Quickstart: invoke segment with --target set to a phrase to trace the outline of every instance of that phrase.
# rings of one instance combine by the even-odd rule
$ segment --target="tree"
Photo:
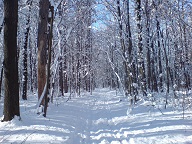
[[[15,116],[20,116],[19,103],[19,93],[18,74],[18,66],[17,61],[18,63],[17,52],[17,33],[18,13],[18,1],[16,0],[7,0],[5,1],[4,2],[4,49],[4,67],[5,79],[4,83],[5,87],[4,106],[4,117],[3,121],[8,121],[12,120]]]
[[[32,1],[30,0],[28,0],[27,3],[29,6],[29,12],[26,24],[27,28],[26,27],[25,38],[24,46],[23,57],[23,66],[24,64],[23,69],[23,92],[22,96],[23,100],[27,100],[27,85],[28,77],[27,62],[28,56],[27,58],[28,54],[28,50],[27,52],[28,48],[28,42],[29,38],[28,40],[29,35],[30,25],[29,26],[30,21],[30,17],[31,7]]]
[[[128,77],[129,83],[129,88],[130,94],[134,96],[134,99],[131,98],[131,100],[132,102],[137,100],[136,96],[137,92],[136,88],[132,84],[137,82],[136,78],[135,67],[135,63],[133,59],[134,55],[133,57],[133,47],[132,36],[131,32],[130,17],[130,1],[128,0],[126,2],[127,8],[126,15],[127,13],[126,29],[126,38],[128,46],[127,50],[128,56],[126,57],[128,64],[128,68],[130,73],[129,74],[129,79]]]
[[[129,19],[129,15],[128,13],[130,12],[127,12],[128,15],[126,29],[127,27],[126,31],[127,33],[126,37],[128,42],[128,49],[125,45],[125,41],[123,37],[123,23],[121,14],[120,1],[121,0],[117,0],[117,12],[118,16],[117,16],[119,28],[119,34],[121,47],[122,51],[122,55],[124,60],[123,61],[125,77],[124,80],[124,85],[125,95],[127,96],[131,94],[131,87],[132,83],[131,74],[130,76],[131,70],[129,64],[130,61],[128,60],[130,58],[131,60],[131,54],[130,56],[132,49],[131,33],[129,29],[130,27]],[[127,2],[127,9],[129,9],[129,2]],[[131,98],[131,103],[133,102]],[[128,59],[128,54],[129,54],[129,58]]]
[[[51,56],[52,40],[53,24],[54,11],[54,7],[52,6],[50,6],[50,10],[49,14],[50,12],[49,19],[49,30],[48,45],[48,56],[47,71],[47,75],[46,84],[47,82],[46,89],[45,100],[44,113],[44,117],[46,117],[48,104],[48,95],[47,97],[48,93],[48,88],[50,85],[50,72],[51,60]]]
[[[37,41],[38,49],[38,98],[40,99],[41,96],[45,87],[46,81],[46,67],[47,59],[46,55],[47,51],[47,26],[48,22],[49,4],[49,0],[40,0],[39,5],[40,8],[39,13],[39,17],[38,32],[38,43]],[[43,100],[41,104],[44,105],[44,101]]]
[[[157,15],[156,16],[156,21],[157,35],[157,40],[158,54],[158,66],[159,70],[158,68],[159,72],[159,88],[162,93],[163,91],[163,76],[162,71],[163,73],[162,66],[161,53],[161,49],[160,34],[160,22]],[[158,9],[158,5],[160,5],[160,1],[156,1],[159,3],[155,6],[156,10]]]
[[[2,65],[0,77],[0,100],[1,98],[1,90],[3,78],[3,65]]]
[[[138,33],[137,31],[138,40],[137,44],[138,50],[138,69],[139,73],[138,78],[141,84],[140,86],[142,91],[145,96],[146,94],[146,77],[145,72],[144,59],[143,50],[142,35],[142,30],[141,15],[142,15],[141,12],[141,0],[137,0],[135,1],[136,5],[136,9],[135,7],[136,13],[137,25],[137,29]]]
[[[59,63],[59,89],[60,95],[64,96],[64,90],[63,92],[64,86],[64,82],[63,78],[64,80],[63,76],[64,78],[63,73],[63,47],[65,49],[66,46],[61,46],[60,49],[60,55],[58,59]],[[63,16],[64,18],[64,13],[62,13],[62,9],[61,4],[63,3],[60,3],[58,10],[59,11],[58,14],[62,21],[63,18],[64,20]],[[59,30],[59,33],[62,34],[62,30]]]

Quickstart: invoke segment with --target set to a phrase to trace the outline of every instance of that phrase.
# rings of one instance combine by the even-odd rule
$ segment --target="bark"
[[[18,13],[18,1],[16,0],[8,0],[4,1],[4,17],[5,21],[4,26],[4,69],[5,79],[4,83],[5,87],[4,106],[4,117],[3,121],[8,121],[12,120],[15,116],[20,116],[19,103],[19,87],[18,78],[17,49],[17,33]]]
[[[129,80],[130,70],[128,66],[128,62],[127,57],[126,55],[127,51],[125,47],[125,42],[123,36],[123,28],[121,16],[120,2],[121,1],[117,0],[117,6],[118,20],[119,28],[119,32],[121,47],[123,53],[123,57],[126,59],[123,61],[123,63],[125,74],[124,79],[125,87],[124,85],[125,89],[125,95],[128,96],[131,92],[131,82]]]
[[[169,80],[170,82],[169,78],[170,80],[169,76],[170,70],[168,57],[165,44],[164,43],[164,39],[163,32],[161,32],[162,44],[163,49],[164,51],[164,55],[166,67],[166,79],[167,89],[167,93],[169,93],[170,84]]]
[[[1,70],[0,83],[0,100],[2,96],[1,95],[1,90],[3,77],[3,64]]]
[[[161,56],[161,52],[160,37],[160,23],[158,19],[157,18],[156,16],[157,26],[157,35],[158,41],[157,39],[158,53],[158,59],[159,73],[159,88],[162,93],[163,91],[163,82],[162,67]]]
[[[80,62],[79,57],[77,61],[76,72],[76,92],[80,97],[80,89],[81,83],[80,70]]]
[[[31,92],[33,92],[34,88],[34,81],[33,74],[34,76],[33,71],[33,57],[32,52],[31,41],[31,37],[29,34],[29,46],[30,54],[29,52],[30,66],[30,83],[31,81],[30,88]]]
[[[64,91],[66,93],[68,93],[68,83],[67,70],[67,58],[65,55],[64,60],[64,64],[63,62],[64,66],[64,83],[63,81]],[[66,46],[64,46],[64,54],[66,54],[67,53]]]
[[[63,92],[64,87],[63,78],[63,59],[61,55],[59,58],[59,90],[61,95],[64,96],[64,90]]]
[[[127,16],[126,31],[126,35],[128,43],[128,57],[130,58],[127,58],[128,60],[127,59],[128,63],[128,68],[131,74],[129,74],[129,89],[131,96],[132,94],[134,98],[133,98],[136,103],[137,100],[137,96],[136,98],[137,93],[137,89],[133,86],[133,83],[137,83],[136,78],[135,67],[135,63],[133,59],[133,47],[132,36],[131,32],[130,17],[130,3],[129,5],[130,1],[128,0],[127,1]]]
[[[91,92],[92,90],[91,86],[92,84],[91,76],[92,78],[92,72],[91,68],[92,69],[91,65],[92,61],[92,33],[90,28],[86,30],[88,31],[87,32],[86,41],[85,50],[87,54],[85,55],[88,55],[84,58],[85,62],[84,62],[86,66],[87,64],[88,68],[89,69],[85,70],[85,73],[88,73],[86,77],[85,78],[86,91]],[[89,10],[88,11],[87,17],[88,15],[87,22],[87,27],[89,27],[90,26],[92,22],[90,21],[92,21],[91,8],[91,4],[92,4],[90,0],[87,0],[87,6]]]
[[[75,64],[74,71],[75,69],[75,78],[74,76],[75,80],[75,87],[76,91],[75,89],[77,95],[80,95],[80,90],[81,82],[80,71],[81,65],[80,60],[82,52],[82,44],[81,46],[82,42],[82,36],[81,38],[82,30],[82,20],[78,19],[77,22],[78,23],[76,37],[76,42],[77,40],[76,45],[77,50],[76,57],[76,58],[74,62]]]
[[[46,65],[47,57],[46,59],[47,42],[47,28],[48,20],[49,4],[49,0],[40,0],[39,5],[40,9],[39,13],[39,17],[38,32],[38,39],[37,43],[38,47],[38,97],[39,99],[44,89],[46,81]],[[44,105],[44,99],[41,104]]]
[[[28,54],[28,40],[30,27],[29,23],[30,25],[30,17],[31,7],[32,1],[28,2],[30,3],[29,6],[29,13],[26,25],[27,25],[26,31],[25,34],[24,50],[23,55],[23,66],[24,64],[23,69],[23,91],[22,98],[23,100],[27,100],[27,90],[28,74],[27,64]]]
[[[146,29],[147,39],[146,37],[147,41],[146,39],[147,43],[147,83],[148,89],[152,90],[151,89],[151,84],[152,80],[151,77],[152,79],[151,70],[151,54],[150,39],[150,15],[149,11],[150,12],[148,0],[146,0],[145,5],[146,22]]]
[[[187,42],[187,40],[186,27],[184,24],[183,29],[184,40],[185,54],[185,69],[184,73],[185,79],[186,87],[189,91],[191,83],[190,81],[189,66],[190,65],[189,62],[189,50]]]
[[[151,60],[151,67],[152,73],[151,71],[152,79],[152,90],[156,92],[158,92],[157,78],[156,73],[155,60],[156,54],[154,48],[154,44],[152,40],[151,45],[153,56],[153,58]]]
[[[63,84],[63,56],[62,58],[63,50],[63,46],[60,47],[61,51],[60,49],[59,63],[59,91],[60,93],[58,94],[64,96],[63,87],[64,87]],[[58,7],[58,11],[59,17],[62,17],[62,13],[61,2]],[[62,31],[60,30],[61,35],[62,33]]]
[[[47,85],[45,97],[45,101],[44,112],[44,117],[46,117],[48,104],[50,98],[48,98],[48,89],[49,91],[48,87],[50,84],[50,75],[52,74],[50,74],[51,58],[51,53],[52,43],[53,23],[54,12],[54,8],[52,5],[50,8],[51,14],[50,27],[49,32],[48,47],[48,57],[47,72],[47,78],[46,82],[47,80]]]
[[[142,32],[141,17],[141,0],[136,0],[136,16],[137,24],[137,28],[138,34],[137,32],[138,41],[138,45],[137,43],[138,49],[138,71],[139,73],[138,78],[140,82],[140,85],[143,95],[146,95],[146,90],[147,92],[146,85],[146,80],[145,69],[144,65],[143,50],[142,36]]]

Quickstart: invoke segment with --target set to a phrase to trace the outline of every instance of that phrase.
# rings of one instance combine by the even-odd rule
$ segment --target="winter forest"
[[[192,143],[192,17],[192,0],[0,0],[0,113],[1,117],[0,128],[0,143],[22,143],[35,143],[98,144],[187,144]]]

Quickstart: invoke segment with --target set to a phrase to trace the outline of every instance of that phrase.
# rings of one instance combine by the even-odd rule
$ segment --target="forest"
[[[66,103],[79,97],[81,102],[84,95],[94,96],[95,92],[97,96],[100,91],[108,89],[109,92],[113,92],[122,102],[126,101],[127,109],[131,110],[138,106],[142,101],[149,102],[152,109],[161,103],[161,108],[157,107],[157,111],[164,114],[163,110],[170,109],[179,109],[182,114],[182,118],[191,117],[192,103],[192,0],[0,0],[0,41],[0,96],[2,123],[13,120],[16,115],[22,121],[22,103],[29,103],[32,96],[36,98],[35,109],[37,109],[36,116],[41,115],[46,118],[49,111],[49,105],[58,102],[58,98],[64,98]]]

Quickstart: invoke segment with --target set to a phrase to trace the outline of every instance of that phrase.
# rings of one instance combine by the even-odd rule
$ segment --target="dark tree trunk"
[[[46,80],[46,64],[47,60],[46,56],[47,46],[47,28],[48,20],[49,4],[49,0],[40,0],[39,5],[40,9],[39,13],[39,17],[38,32],[38,39],[37,43],[38,47],[38,98],[40,98],[45,86]],[[41,104],[44,105],[44,99]]]
[[[32,78],[33,87],[33,91],[37,91],[38,87],[37,80],[38,82],[37,69],[37,63],[36,65],[35,60],[37,59],[33,58],[32,69],[33,74],[31,80]]]
[[[29,46],[30,54],[29,52],[30,66],[30,89],[32,93],[34,89],[34,81],[33,74],[34,76],[33,71],[33,57],[32,52],[31,41],[31,37],[29,34]]]
[[[59,64],[59,95],[65,96],[64,95],[64,81],[63,66],[63,62],[64,64],[63,59],[64,61],[63,54],[63,47],[65,47],[65,46],[61,46],[60,49]],[[61,6],[63,4],[60,3],[58,7],[58,9],[59,17],[62,18],[63,14],[63,12],[62,14],[63,10]],[[64,42],[66,46],[66,43],[65,38],[64,37]],[[60,34],[62,34],[62,30],[60,30]]]
[[[51,63],[51,56],[52,40],[53,24],[54,8],[52,5],[50,8],[51,14],[49,31],[48,46],[48,57],[47,72],[47,80],[46,78],[47,84],[45,98],[44,114],[44,116],[45,118],[47,114],[47,110],[49,99],[47,95],[48,95],[48,90],[49,92],[48,86],[50,86],[50,77],[51,73],[50,75],[51,71],[50,69]]]
[[[163,80],[162,75],[163,77],[162,72],[162,67],[161,56],[161,52],[160,37],[160,23],[158,19],[157,18],[156,16],[157,26],[157,34],[158,42],[157,40],[158,52],[158,59],[159,73],[159,88],[162,93],[163,89]]]
[[[61,95],[64,96],[64,92],[63,91],[64,87],[63,82],[63,59],[61,55],[59,58],[59,90]],[[61,53],[62,53],[62,52],[61,51]]]
[[[151,45],[153,56],[153,58],[151,60],[151,67],[152,73],[151,71],[152,79],[152,90],[156,92],[158,92],[157,78],[156,74],[155,65],[155,61],[156,53],[155,55],[154,44],[152,40]]]
[[[147,39],[146,37],[147,41],[146,39],[147,45],[147,88],[151,90],[152,77],[151,70],[151,54],[150,39],[150,15],[149,11],[150,11],[149,7],[149,3],[148,0],[146,0],[145,5],[146,22],[146,29]]]
[[[28,74],[27,64],[28,54],[28,50],[27,52],[28,48],[28,40],[30,27],[29,25],[30,21],[30,17],[31,7],[32,1],[28,1],[27,3],[29,3],[29,13],[26,25],[27,25],[27,26],[25,34],[24,50],[23,55],[23,66],[24,64],[23,69],[23,91],[22,98],[23,100],[27,100],[27,90]]]
[[[19,93],[18,74],[17,54],[17,33],[18,13],[18,1],[16,0],[5,0],[4,3],[4,17],[5,21],[4,26],[4,63],[5,83],[5,87],[4,106],[4,117],[3,121],[8,121],[12,120],[15,116],[20,116],[19,103]]]
[[[1,70],[0,83],[0,100],[2,96],[1,95],[1,90],[3,78],[3,64]]]
[[[63,74],[63,87],[64,93],[67,93],[68,91],[68,85],[67,70],[67,57],[66,52],[67,54],[67,48],[66,43],[67,45],[66,35],[64,39],[64,43],[63,54],[64,54],[63,61],[63,72],[62,70]],[[65,32],[66,34],[66,31]]]
[[[32,61],[33,73],[33,79],[32,79],[34,91],[35,90],[39,89],[38,88],[37,84],[38,80],[37,76],[38,78],[37,73],[38,73],[37,70],[36,58],[32,57]],[[37,50],[35,47],[35,52],[34,52],[36,56],[37,54]]]
[[[85,50],[87,54],[85,55],[88,55],[84,58],[85,62],[85,63],[88,67],[88,69],[84,71],[87,71],[86,74],[87,72],[87,76],[85,78],[86,91],[91,92],[92,92],[92,79],[91,81],[92,77],[91,79],[92,75],[92,65],[91,67],[92,61],[92,33],[91,29],[87,29],[87,33],[86,40]],[[89,0],[86,1],[88,9],[91,9],[88,12],[87,16],[88,16],[87,20],[86,24],[87,22],[87,27],[89,27],[92,23],[92,15],[91,8],[92,2]]]
[[[127,49],[125,47],[125,42],[123,36],[123,28],[121,14],[120,4],[120,0],[117,0],[117,8],[118,20],[119,28],[119,32],[121,47],[123,55],[123,56],[125,59],[123,62],[124,70],[125,72],[124,79],[125,95],[128,96],[131,92],[131,82],[129,78],[130,76],[129,77],[130,73],[130,70],[128,64],[127,55],[126,57]],[[132,98],[131,101],[132,103]]]
[[[67,93],[68,93],[68,83],[67,70],[67,58],[65,55],[64,60],[64,92]],[[66,49],[66,45],[64,48],[64,54],[66,54],[67,50]]]
[[[81,83],[80,70],[80,66],[81,68],[80,63],[79,57],[77,61],[76,72],[76,92],[78,95],[79,97],[80,95],[80,90]]]
[[[190,81],[189,66],[189,50],[187,42],[187,40],[186,27],[184,24],[183,29],[184,40],[185,54],[185,69],[184,73],[186,85],[186,87],[189,91],[191,83]]]
[[[77,96],[78,95],[80,95],[80,88],[81,84],[79,83],[81,83],[80,70],[81,66],[80,61],[82,49],[81,41],[82,43],[81,38],[81,31],[82,33],[81,29],[82,30],[81,26],[83,25],[78,24],[78,30],[76,36],[77,41],[76,46],[78,53],[76,54],[76,58],[75,60],[77,61],[74,61],[75,65],[75,83],[76,81],[75,86]],[[79,22],[81,21],[79,20],[78,20]]]
[[[161,50],[160,35],[160,22],[158,18],[158,16],[156,13],[156,26],[157,32],[156,30],[157,34],[157,40],[158,54],[158,70],[159,84],[159,89],[162,93],[163,91],[163,76],[162,71],[163,73],[162,69],[162,65],[161,54]],[[157,4],[155,4],[154,2],[156,11],[158,11],[158,6],[160,5],[160,1],[158,0],[157,0]]]
[[[167,93],[169,93],[170,82],[168,81],[170,81],[169,78],[170,80],[169,75],[170,70],[168,57],[167,54],[166,47],[164,43],[164,40],[163,31],[161,32],[162,46],[164,51],[164,55],[166,67],[166,79],[167,89]]]
[[[149,40],[147,37],[147,83],[148,89],[152,90],[151,89],[151,83],[152,79],[151,81],[152,76],[151,71],[151,58],[150,54],[151,56],[150,51],[151,51],[149,45],[150,47]]]
[[[141,16],[141,0],[136,0],[136,14],[137,24],[138,34],[137,32],[138,38],[138,69],[139,75],[138,75],[140,83],[141,83],[140,86],[144,96],[145,94],[146,96],[146,90],[147,92],[146,85],[146,81],[145,68],[144,64],[143,51],[142,34]]]
[[[136,94],[137,96],[137,91],[133,84],[133,83],[137,83],[136,78],[135,67],[135,63],[133,59],[133,51],[132,36],[131,32],[130,17],[130,2],[129,0],[125,1],[127,2],[127,16],[126,31],[126,35],[128,43],[128,57],[130,58],[127,58],[128,60],[127,59],[128,63],[128,68],[131,74],[132,72],[132,75],[129,74],[129,88],[130,94],[134,96],[133,100],[136,101],[137,99]]]
[[[63,62],[64,66],[64,80],[63,84],[64,88],[64,92],[67,93],[68,91],[68,84],[67,71],[67,59],[65,55],[64,60],[64,64]],[[64,54],[66,54],[67,50],[66,49],[66,45],[64,48]]]

